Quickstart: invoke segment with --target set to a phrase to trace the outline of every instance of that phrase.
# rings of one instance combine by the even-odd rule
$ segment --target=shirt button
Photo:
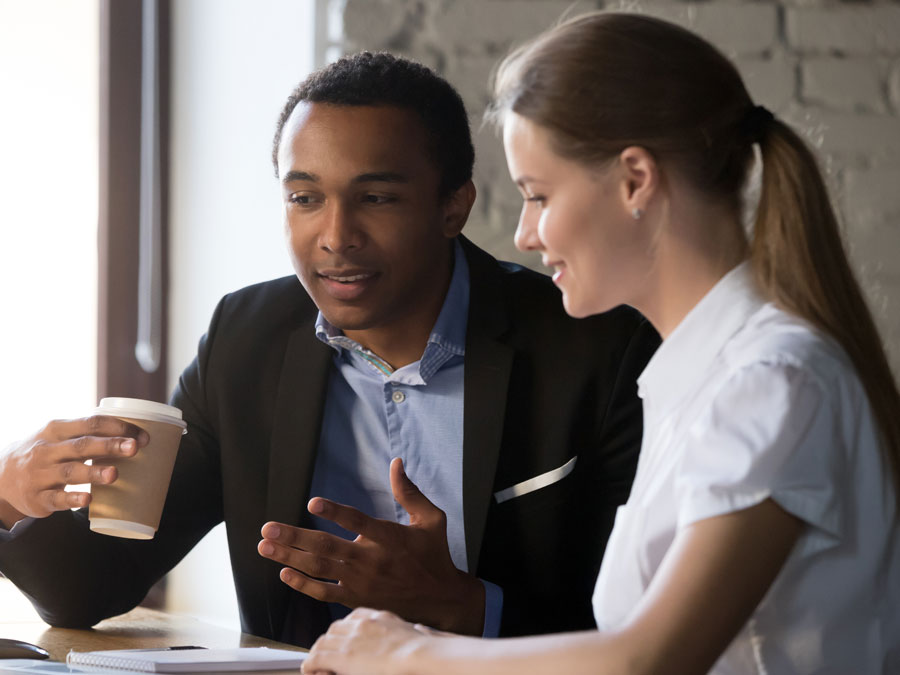
[[[404,402],[405,398],[406,398],[405,394],[401,391],[394,391],[391,398],[392,398],[393,402],[398,404]]]

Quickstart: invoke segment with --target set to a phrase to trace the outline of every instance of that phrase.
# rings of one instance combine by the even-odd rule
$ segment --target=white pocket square
[[[499,491],[494,494],[495,500],[499,503],[521,496],[533,491],[543,488],[561,480],[567,476],[573,470],[577,457],[572,458],[563,465],[559,467]]]

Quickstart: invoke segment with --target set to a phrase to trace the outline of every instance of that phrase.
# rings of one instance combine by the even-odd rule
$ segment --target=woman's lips
[[[552,267],[556,269],[556,270],[552,277],[553,282],[558,284],[560,280],[564,274],[565,266],[561,261],[545,261],[544,264],[547,267]]]

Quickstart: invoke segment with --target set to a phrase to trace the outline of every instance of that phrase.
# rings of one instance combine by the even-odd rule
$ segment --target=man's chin
[[[336,309],[332,307],[323,308],[319,305],[319,309],[329,324],[344,332],[365,330],[372,327],[376,323],[373,318],[373,313],[367,309],[355,308],[346,308]]]

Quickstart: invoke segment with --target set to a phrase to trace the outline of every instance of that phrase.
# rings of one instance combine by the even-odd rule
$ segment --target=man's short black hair
[[[346,56],[313,73],[297,86],[289,97],[279,117],[273,143],[272,157],[277,177],[277,157],[284,126],[297,104],[302,101],[353,106],[370,106],[389,105],[413,110],[420,116],[430,141],[428,151],[441,171],[440,192],[444,197],[471,180],[474,154],[467,114],[461,97],[449,83],[424,65],[387,53],[361,52]]]

